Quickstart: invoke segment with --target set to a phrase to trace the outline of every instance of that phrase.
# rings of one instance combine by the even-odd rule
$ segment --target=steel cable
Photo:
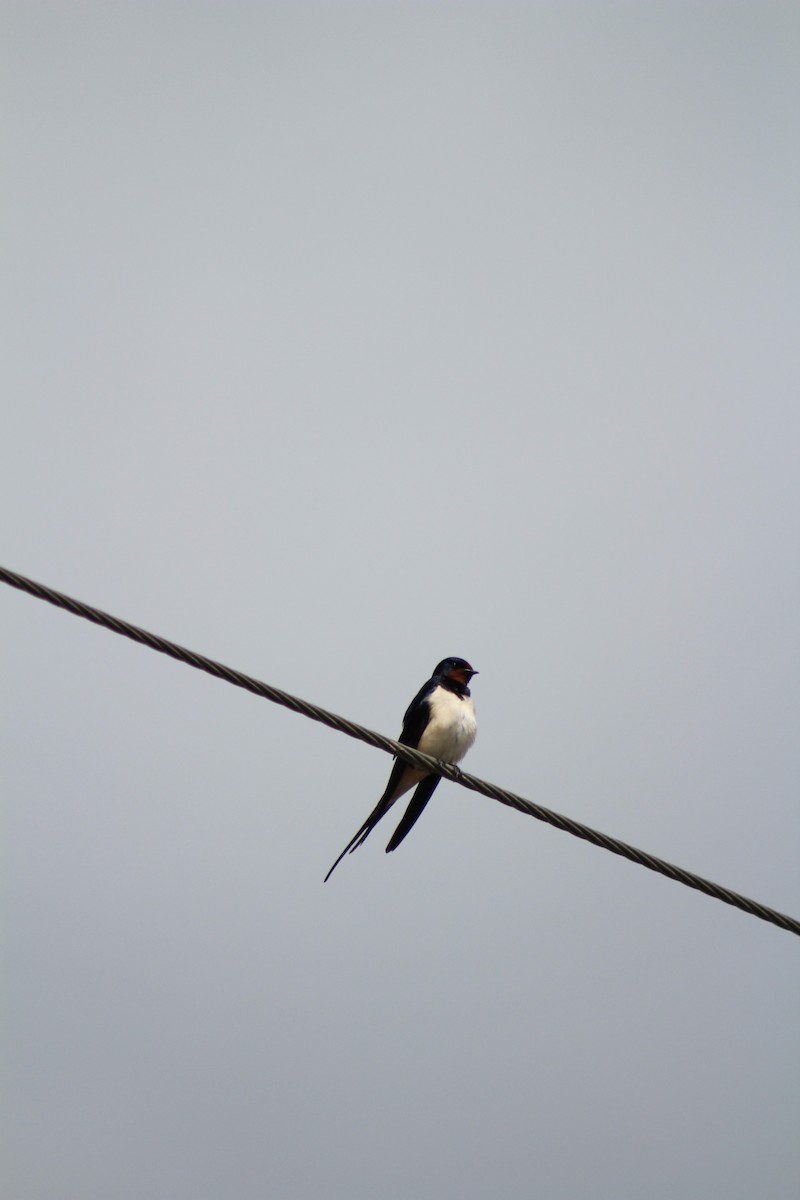
[[[799,936],[800,921],[574,820],[495,785],[463,772],[457,767],[441,762],[356,723],[190,650],[0,566],[0,581],[175,659],[402,759],[412,765],[424,768],[469,789],[593,844]]]

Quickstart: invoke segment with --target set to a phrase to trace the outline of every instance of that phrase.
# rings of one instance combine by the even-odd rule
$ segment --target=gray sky
[[[456,653],[475,664],[479,736],[466,768],[787,912],[800,915],[798,323],[800,16],[796,4],[25,4],[3,5],[2,536],[4,564],[389,734],[438,659]],[[798,944],[784,933],[445,782],[399,853],[386,857],[389,821],[323,886],[325,871],[379,797],[390,766],[385,756],[23,596],[0,587],[7,1062],[14,1200],[207,1200],[276,1197],[790,1200],[798,1185]]]

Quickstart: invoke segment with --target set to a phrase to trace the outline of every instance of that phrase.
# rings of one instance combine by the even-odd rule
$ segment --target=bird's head
[[[463,686],[467,686],[473,676],[479,674],[465,659],[456,657],[451,657],[441,661],[433,672],[433,677],[443,677],[448,678]]]

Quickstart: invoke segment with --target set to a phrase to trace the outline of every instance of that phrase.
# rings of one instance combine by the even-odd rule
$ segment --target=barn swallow
[[[468,685],[472,677],[478,673],[463,658],[451,657],[440,662],[429,679],[414,698],[406,712],[399,742],[447,763],[456,764],[462,759],[475,740],[477,730],[474,706]],[[325,878],[326,882],[343,857],[361,845],[374,827],[398,799],[416,785],[416,789],[401,821],[386,847],[387,853],[396,849],[417,821],[442,777],[411,766],[397,758],[385,791],[375,808],[333,864]]]

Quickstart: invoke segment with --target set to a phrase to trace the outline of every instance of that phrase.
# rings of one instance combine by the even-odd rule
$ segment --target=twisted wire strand
[[[442,762],[318,706],[240,672],[0,566],[0,581],[159,652],[397,757],[413,766],[420,767],[554,827],[799,936],[800,921],[666,861],[507,790],[463,772],[456,766]]]

